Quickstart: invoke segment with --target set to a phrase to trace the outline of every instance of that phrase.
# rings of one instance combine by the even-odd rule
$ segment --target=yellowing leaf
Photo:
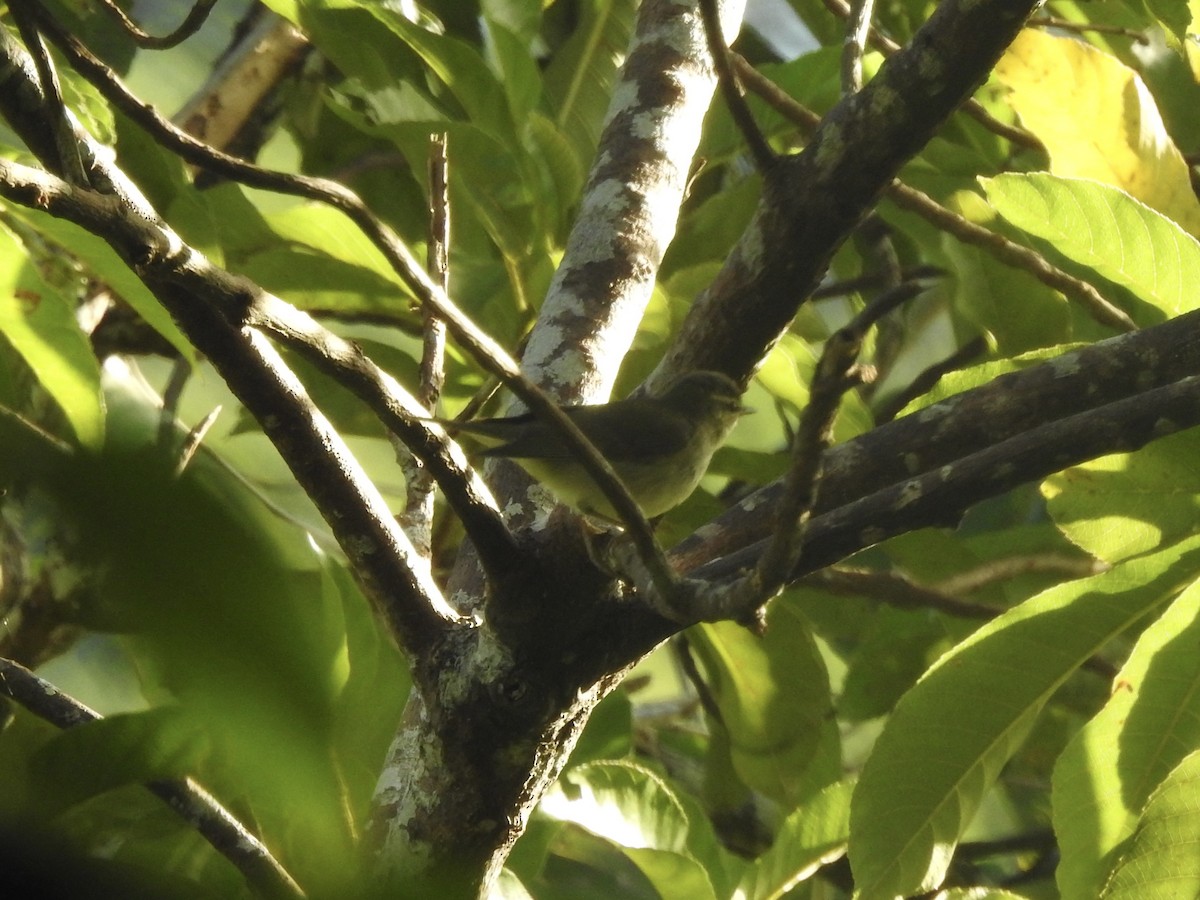
[[[1010,102],[1026,127],[1039,137],[1048,149],[1053,174],[1097,180],[1118,187],[1180,224],[1190,234],[1200,236],[1200,205],[1191,189],[1187,165],[1166,131],[1158,108],[1138,74],[1107,54],[1077,40],[1053,37],[1039,31],[1025,30],[996,66],[995,75],[1010,91]]]

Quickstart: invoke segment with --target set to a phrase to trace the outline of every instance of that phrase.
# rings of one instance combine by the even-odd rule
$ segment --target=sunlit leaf
[[[1105,900],[1169,900],[1200,895],[1200,858],[1195,851],[1200,839],[1200,751],[1195,751],[1182,762],[1153,794],[1139,819],[1136,831],[1125,847],[1111,878],[1099,896]]]
[[[1146,325],[1197,307],[1200,302],[1195,286],[1200,280],[1200,243],[1168,219],[1119,190],[1098,183],[1039,174],[1027,175],[1008,174],[981,180],[990,203],[1009,221],[1039,238],[1052,242],[1058,251],[1124,287],[1155,309],[1149,313],[1134,309],[1131,314]]]
[[[1143,553],[1194,532],[1200,513],[1200,476],[1194,463],[1200,450],[1200,434],[1191,429],[1156,441],[1134,453],[1106,456],[1054,474],[1044,481],[1041,489],[1056,525],[1075,543],[1097,558],[1113,562]]]
[[[455,38],[437,34],[410,21],[398,10],[386,4],[366,0],[360,4],[416,52],[431,72],[444,83],[464,109],[468,121],[500,140],[511,140],[515,138],[513,111],[509,107],[504,88],[476,49]]]
[[[1075,38],[1055,37],[1035,28],[1022,31],[994,69],[994,75],[1011,91],[1010,102],[1017,111],[1023,125],[1039,137],[1050,153],[1052,173],[1062,176],[1092,179],[1120,188],[1176,222],[1189,233],[1200,236],[1200,204],[1192,190],[1186,162],[1168,134],[1154,102],[1140,76],[1113,57]]]
[[[1200,654],[1195,653],[1200,634],[1200,583],[1194,583],[1143,633],[1115,681],[1111,698],[1100,712],[1075,736],[1060,758],[1053,773],[1053,820],[1062,858],[1055,874],[1063,900],[1086,900],[1098,896],[1119,845],[1133,832],[1140,811],[1159,783],[1200,741]]]
[[[104,407],[100,389],[100,370],[91,346],[75,320],[72,301],[44,279],[28,259],[24,248],[11,232],[0,225],[0,333],[31,369],[38,382],[60,407],[80,443],[97,450],[104,438]]]
[[[821,724],[830,707],[827,675],[806,622],[792,606],[778,602],[772,609],[767,630],[761,638],[732,622],[705,624],[694,630],[690,640],[708,681],[710,691],[721,712],[723,728],[728,732],[734,769],[747,785],[772,797],[789,809],[799,800],[799,787],[815,752]]]
[[[1000,771],[1024,739],[1040,709],[1066,678],[1097,650],[1191,580],[1200,569],[1199,536],[1117,566],[1103,574],[1059,585],[1004,613],[945,655],[898,704],[862,771],[852,807],[850,857],[860,895],[867,900],[935,889],[941,883],[957,843]]]
[[[545,794],[540,805],[541,812],[560,821],[573,822],[616,845],[660,891],[697,898],[716,897],[703,868],[689,852],[691,822],[683,805],[661,778],[643,767],[630,763],[588,763],[570,770]],[[697,826],[708,827],[706,822],[696,822]]]
[[[948,237],[943,240],[942,249],[953,266],[955,289],[952,293],[954,306],[967,322],[973,323],[993,336],[998,349],[1005,357],[1063,341],[1069,338],[1070,314],[1066,302],[1061,295],[1024,272],[1002,264],[983,251]]]
[[[758,858],[739,883],[737,897],[742,900],[778,900],[821,867],[844,855],[849,834],[850,799],[855,784],[851,778],[832,785],[791,813],[779,828],[771,848]]]
[[[165,309],[118,255],[104,240],[72,223],[26,207],[13,208],[13,213],[56,244],[69,249],[70,254],[80,259],[115,293],[132,307],[145,322],[166,339],[189,360],[195,360],[196,352],[184,337]]]
[[[582,4],[576,27],[570,38],[560,46],[544,71],[545,90],[554,112],[555,122],[573,144],[580,159],[589,163],[595,150],[619,66],[623,61],[632,29],[637,4],[631,0],[588,0]]]

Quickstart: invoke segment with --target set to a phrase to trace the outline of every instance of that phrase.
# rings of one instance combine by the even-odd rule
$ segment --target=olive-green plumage
[[[741,405],[739,388],[729,377],[714,371],[695,371],[675,377],[656,395],[634,397],[597,405],[564,407],[566,413],[614,468],[648,518],[660,515],[685,500],[699,483],[713,455],[746,409]],[[487,448],[479,455],[512,459],[567,504],[582,512],[617,519],[610,503],[568,449],[557,430],[529,413],[517,416],[461,422],[442,422],[452,432],[463,432]]]

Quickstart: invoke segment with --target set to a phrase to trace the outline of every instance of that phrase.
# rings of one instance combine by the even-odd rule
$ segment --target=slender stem
[[[843,46],[841,77],[842,77],[842,93],[846,95],[858,92],[863,87],[863,58],[871,25],[874,7],[874,0],[852,0],[847,31]]]
[[[217,0],[197,0],[190,10],[182,23],[173,31],[162,37],[156,37],[145,32],[112,0],[100,0],[100,7],[112,16],[120,26],[141,48],[162,50],[176,46],[197,32],[205,23]]]
[[[777,157],[757,124],[741,90],[730,61],[730,51],[723,34],[716,0],[700,0],[699,7],[710,52],[723,96],[735,124],[742,134],[759,171],[768,171],[775,164]]]

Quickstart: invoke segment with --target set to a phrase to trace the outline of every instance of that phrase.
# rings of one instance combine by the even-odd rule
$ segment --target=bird
[[[657,392],[599,404],[562,407],[565,413],[612,466],[648,519],[659,516],[683,502],[694,490],[705,473],[713,455],[729,435],[740,416],[751,411],[741,404],[739,386],[722,372],[697,370],[674,376]],[[620,520],[611,504],[580,463],[557,429],[530,413],[513,416],[463,421],[436,420],[452,434],[464,434],[484,448],[477,456],[510,459],[576,511],[611,521]]]

